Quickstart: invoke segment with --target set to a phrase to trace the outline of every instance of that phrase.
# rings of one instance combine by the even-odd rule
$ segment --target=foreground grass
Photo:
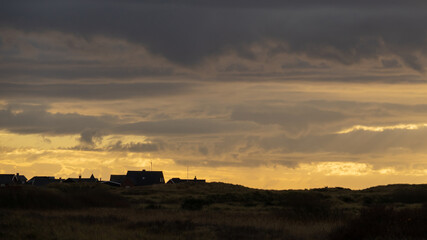
[[[335,223],[325,222],[305,223],[278,218],[266,213],[236,212],[232,213],[213,211],[159,210],[109,209],[87,209],[83,210],[56,210],[52,211],[40,210],[3,210],[1,214],[0,239],[113,239],[326,239],[331,229],[335,227]]]
[[[426,239],[427,209],[427,187],[423,185],[398,185],[378,187],[357,191],[340,188],[329,188],[306,190],[275,191],[252,189],[229,184],[217,183],[193,184],[160,185],[130,188],[115,188],[97,184],[58,184],[43,188],[28,187],[0,189],[0,239],[185,239],[314,239]]]

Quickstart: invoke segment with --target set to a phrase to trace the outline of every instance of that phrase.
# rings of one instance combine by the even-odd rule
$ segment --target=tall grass
[[[48,187],[41,187],[27,186],[4,188],[0,190],[0,208],[15,209],[69,209],[76,208],[99,207],[125,207],[129,206],[127,199],[109,190],[108,186],[92,184],[55,184]]]
[[[44,188],[37,188],[30,186],[0,189],[0,239],[166,239],[293,239],[297,240],[350,239],[426,239],[427,207],[422,205],[425,200],[427,188],[404,185],[381,187],[360,191],[338,188],[328,188],[308,190],[267,191],[220,183],[192,184],[160,185],[130,188],[114,188],[98,184],[54,184]]]

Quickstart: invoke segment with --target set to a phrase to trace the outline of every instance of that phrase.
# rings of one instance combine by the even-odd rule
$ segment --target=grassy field
[[[183,183],[174,185],[159,185],[129,188],[114,188],[99,184],[56,184],[42,188],[27,186],[0,189],[0,239],[315,239],[427,239],[427,206],[427,185],[395,185],[375,187],[358,191],[340,188],[331,188],[277,191],[252,189],[241,186],[221,183],[211,183],[201,184]]]

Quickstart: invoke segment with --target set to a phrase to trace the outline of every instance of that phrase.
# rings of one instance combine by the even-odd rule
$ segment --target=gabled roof
[[[60,181],[52,176],[36,176],[32,178],[26,183],[28,184],[36,186],[44,186],[51,183]]]
[[[123,181],[126,177],[126,175],[112,175],[111,174],[110,179],[111,182],[122,183]]]
[[[13,177],[16,175],[12,174],[0,174],[0,184],[3,184],[8,185],[13,183]]]
[[[126,177],[124,181],[127,185],[140,186],[158,184],[165,184],[164,180],[163,173],[162,171],[148,171],[142,170],[144,171],[128,171]]]
[[[27,180],[27,179],[24,175],[20,175],[19,174],[18,179],[20,182],[24,182],[24,184]]]
[[[25,184],[27,182],[27,178],[23,175],[19,175],[19,173],[15,175],[14,174],[13,181],[14,183],[21,184]]]
[[[86,182],[98,182],[98,179],[94,177],[93,173],[90,178],[80,178],[82,177],[76,178],[69,178],[63,182],[69,183]]]

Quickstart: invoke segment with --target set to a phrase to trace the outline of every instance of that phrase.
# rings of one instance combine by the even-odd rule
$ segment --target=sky
[[[0,0],[0,173],[19,173],[27,176],[44,175],[66,178],[92,175],[108,181],[110,174],[125,174],[127,170],[162,170],[166,179],[194,177],[266,189],[297,189],[340,186],[355,189],[394,183],[425,183],[427,179],[427,17],[427,2],[420,0],[397,1],[393,0],[360,1],[340,0],[307,1],[275,0],[258,1],[252,0],[157,0],[153,1],[67,0]]]

